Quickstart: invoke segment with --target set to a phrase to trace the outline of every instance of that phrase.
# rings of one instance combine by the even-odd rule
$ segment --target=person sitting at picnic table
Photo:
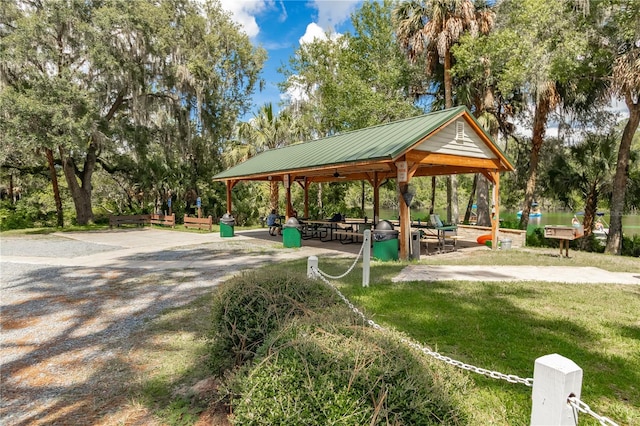
[[[599,232],[604,232],[604,227],[602,222],[600,218],[598,218],[595,224],[595,230]]]
[[[342,214],[338,213],[336,213],[328,220],[331,222],[339,222],[343,221],[343,217]]]
[[[577,217],[574,215],[572,219],[572,226],[575,227],[579,227],[580,225],[580,223]]]
[[[276,235],[276,231],[277,229],[277,233],[281,235],[281,224],[277,222],[279,218],[279,217],[276,213],[276,209],[272,209],[271,213],[267,216],[267,220],[266,221],[267,225],[269,228],[269,234],[274,236]]]

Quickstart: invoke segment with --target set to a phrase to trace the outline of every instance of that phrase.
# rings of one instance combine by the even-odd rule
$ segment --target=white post
[[[364,287],[368,287],[370,278],[370,253],[371,245],[370,241],[371,235],[371,230],[367,229],[363,232],[364,236],[363,241],[364,246],[363,251],[363,262],[362,285]]]
[[[314,269],[318,270],[318,263],[319,265],[318,257],[313,255],[308,257],[307,268],[307,274],[308,278],[316,279],[317,278],[316,273]]]
[[[560,426],[568,425],[573,426],[577,425],[577,415],[567,401],[568,397],[573,396],[580,398],[583,372],[579,366],[569,359],[557,354],[551,354],[536,359],[534,368],[532,398],[531,425]]]

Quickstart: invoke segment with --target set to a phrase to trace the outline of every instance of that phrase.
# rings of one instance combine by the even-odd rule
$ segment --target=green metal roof
[[[419,116],[301,143],[266,151],[215,176],[213,180],[222,180],[291,172],[298,170],[326,168],[364,161],[392,160],[403,154],[419,141],[442,126],[466,112],[471,119],[474,119],[466,107],[460,106]]]

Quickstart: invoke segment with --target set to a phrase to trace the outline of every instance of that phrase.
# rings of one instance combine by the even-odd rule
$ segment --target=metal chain
[[[401,339],[402,342],[415,349],[425,354],[459,368],[481,374],[491,378],[505,380],[511,383],[521,383],[529,387],[533,387],[533,378],[524,378],[514,375],[508,375],[498,372],[470,365],[443,355],[408,339]],[[332,288],[354,313],[361,317],[364,322],[373,328],[385,332],[385,328],[376,323],[372,319],[367,319],[365,315],[357,308],[333,285],[324,277],[318,274],[319,277],[331,288]],[[316,270],[312,266],[312,270]]]
[[[576,397],[574,396],[568,398],[567,402],[572,406],[574,410],[574,415],[576,410],[583,413],[591,415],[594,418],[602,425],[607,426],[619,426],[614,421],[607,417],[599,415],[592,410],[588,405]],[[576,415],[576,421],[577,419],[577,413]]]
[[[332,276],[327,274],[319,269],[317,270],[320,275],[331,279],[339,279],[343,278],[347,275],[353,270],[362,254],[365,244],[370,242],[365,238],[358,254],[350,268],[343,274],[339,276]]]

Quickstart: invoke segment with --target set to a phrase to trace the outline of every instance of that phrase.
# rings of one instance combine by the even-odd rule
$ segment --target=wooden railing
[[[175,214],[170,215],[152,214],[145,214],[141,215],[133,215],[109,216],[109,225],[111,229],[113,226],[128,225],[133,225],[142,226],[151,224],[175,227]]]
[[[211,233],[212,229],[213,220],[211,215],[206,218],[198,218],[190,217],[185,214],[184,217],[184,224],[185,228],[208,229]]]

